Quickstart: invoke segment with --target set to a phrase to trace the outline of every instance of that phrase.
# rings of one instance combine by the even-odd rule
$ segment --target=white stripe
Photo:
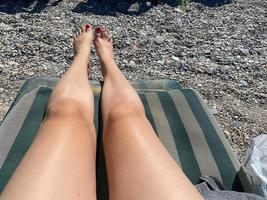
[[[172,132],[169,126],[169,124],[165,115],[160,101],[158,96],[154,93],[148,93],[150,94],[146,94],[147,99],[155,124],[158,135],[159,138],[167,150],[170,154],[175,160],[179,166],[181,166],[178,153],[177,151],[176,144],[175,144]]]
[[[2,123],[0,127],[0,169],[1,169],[10,150],[20,130],[33,103],[36,95],[38,91],[38,89],[36,89],[24,95],[18,102],[11,110]]]
[[[202,175],[214,176],[218,178],[222,181],[222,179],[219,171],[208,145],[203,132],[196,119],[188,103],[183,94],[179,91],[174,91],[176,92],[169,92],[169,93],[173,99],[173,101],[182,121],[186,130],[188,136],[191,144],[198,163]]]
[[[213,126],[216,130],[221,141],[224,146],[227,153],[229,157],[232,162],[234,167],[237,172],[240,170],[240,163],[237,159],[237,157],[235,153],[234,153],[232,148],[225,137],[219,126],[217,121],[215,119],[213,115],[211,114],[209,109],[202,99],[199,93],[195,90],[193,90],[198,98],[204,110],[206,111],[207,115]]]

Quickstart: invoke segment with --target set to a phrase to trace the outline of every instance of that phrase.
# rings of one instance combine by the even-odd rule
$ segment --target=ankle
[[[113,77],[121,76],[122,74],[122,73],[117,65],[114,60],[110,60],[109,62],[105,62],[108,64],[101,63],[101,71],[104,79],[108,78],[109,77],[113,79]]]
[[[80,51],[76,51],[74,57],[75,59],[76,57],[88,59],[90,57],[91,51],[89,50],[84,50]]]
[[[83,48],[85,49],[80,49],[76,51],[75,52],[75,57],[78,56],[82,56],[86,57],[90,56],[91,50],[90,48]]]
[[[116,67],[116,63],[114,58],[112,57],[105,57],[105,59],[101,59],[101,63],[104,65],[105,68],[108,64],[108,66],[112,65],[113,67],[115,65]]]
[[[84,63],[85,61],[87,65],[88,64],[90,63],[90,53],[87,53],[83,51],[81,52],[77,52],[74,57],[74,61],[76,62],[76,61]]]

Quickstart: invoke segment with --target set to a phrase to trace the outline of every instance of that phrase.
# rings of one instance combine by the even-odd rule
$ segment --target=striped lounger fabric
[[[249,181],[242,171],[239,163],[232,151],[217,123],[197,91],[192,89],[185,89],[180,86],[178,82],[167,80],[160,80],[156,81],[136,81],[131,84],[136,88],[145,108],[146,114],[159,138],[170,154],[181,167],[193,184],[197,184],[200,177],[206,175],[215,177],[222,181],[227,189],[242,191],[251,192]],[[54,86],[58,80],[57,78],[44,78],[33,78],[26,82],[19,93],[11,106],[0,127],[0,192],[1,192],[32,142],[42,122],[49,96]],[[94,122],[97,130],[98,138],[97,161],[97,191],[99,199],[107,199],[107,184],[105,166],[101,136],[101,116],[99,107],[100,105],[101,83],[96,81],[89,81],[94,91],[95,110]]]

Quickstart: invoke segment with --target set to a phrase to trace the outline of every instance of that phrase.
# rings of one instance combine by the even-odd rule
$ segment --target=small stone
[[[178,13],[182,13],[182,10],[179,8],[175,8],[174,11]]]
[[[2,22],[0,24],[0,29],[2,30],[9,31],[7,30],[12,30],[13,28],[13,27],[9,25]]]
[[[248,86],[248,82],[244,80],[240,80],[240,84],[243,86]]]
[[[154,42],[159,45],[160,43],[161,45],[164,41],[164,37],[162,36],[157,36],[154,38]]]
[[[224,132],[225,135],[230,136],[230,132],[226,130]]]
[[[0,63],[0,74],[3,73],[4,69],[4,65],[1,65]]]
[[[145,31],[141,30],[140,29],[139,34],[142,36],[148,35],[147,34]]]
[[[225,80],[229,80],[229,76],[228,75],[224,75],[221,77]]]
[[[199,83],[199,84],[196,85],[199,87],[203,87],[203,85]]]
[[[245,49],[239,49],[239,54],[244,56],[248,56],[250,54],[249,50]]]
[[[224,67],[227,71],[228,69],[229,71],[230,67],[229,65],[225,65]]]
[[[180,67],[184,70],[187,71],[189,69],[188,65],[184,63],[180,63]]]
[[[134,12],[138,12],[140,8],[140,5],[137,3],[135,3],[131,5],[128,9],[128,11]]]
[[[175,63],[171,63],[170,66],[174,69],[176,69],[177,68],[177,64]]]
[[[214,106],[211,110],[211,112],[213,115],[217,115],[218,113],[218,112],[216,108],[216,106]]]
[[[152,26],[148,25],[147,26],[146,24],[145,29],[147,32],[152,32],[153,30]]]
[[[152,3],[150,2],[146,2],[146,6],[150,7]]]
[[[10,61],[9,60],[8,65],[14,65],[15,66],[20,65],[16,62],[14,61]]]
[[[164,60],[160,60],[156,62],[159,64],[162,65],[166,64],[165,63],[165,61]]]
[[[27,72],[28,77],[29,76],[32,76],[36,74],[33,72]]]
[[[129,66],[134,67],[136,64],[132,59],[129,63]]]
[[[18,71],[16,70],[14,70],[10,72],[13,76],[14,75],[18,74]]]
[[[178,62],[179,60],[179,58],[175,56],[172,56],[172,58],[173,60]]]

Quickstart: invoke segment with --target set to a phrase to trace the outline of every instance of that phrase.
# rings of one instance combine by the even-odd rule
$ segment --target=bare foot
[[[73,37],[73,43],[75,54],[75,55],[80,54],[84,54],[89,56],[91,50],[91,46],[93,41],[93,33],[92,26],[89,24],[85,24]]]
[[[100,60],[102,67],[105,67],[106,64],[110,64],[109,63],[114,61],[113,47],[111,35],[108,32],[104,27],[97,27],[95,30],[95,35],[94,44],[96,48],[98,56]]]

